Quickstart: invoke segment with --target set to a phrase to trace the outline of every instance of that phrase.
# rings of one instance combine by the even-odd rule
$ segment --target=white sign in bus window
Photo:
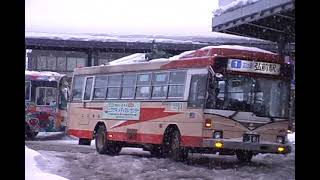
[[[244,72],[249,72],[258,73],[275,75],[279,75],[280,73],[280,64],[263,62],[249,61],[237,59],[229,59],[227,68],[228,70]]]
[[[140,102],[107,102],[105,105],[104,110],[102,116],[103,119],[122,120],[139,120],[140,114]]]

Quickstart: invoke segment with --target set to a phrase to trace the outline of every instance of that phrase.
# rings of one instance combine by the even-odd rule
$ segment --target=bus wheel
[[[164,155],[163,150],[161,146],[154,146],[150,151],[151,156],[159,158],[164,157]]]
[[[95,135],[95,139],[96,149],[99,154],[105,154],[114,155],[118,154],[121,150],[122,148],[121,144],[120,144],[116,142],[112,142],[108,141],[107,137],[106,136],[106,130],[104,126],[99,126],[97,130]]]
[[[91,139],[80,138],[78,144],[81,145],[89,145],[90,147],[91,143]]]
[[[36,136],[37,136],[38,132],[33,132],[28,125],[25,125],[25,134],[27,138],[32,139]]]
[[[170,145],[169,156],[170,157],[175,161],[183,161],[187,159],[188,155],[188,151],[184,148],[180,146],[180,135],[179,131],[175,130],[174,130],[171,137],[171,141]]]
[[[115,142],[109,142],[107,146],[107,154],[111,155],[115,155],[119,154],[122,148],[122,147],[119,143]]]
[[[96,132],[95,137],[95,143],[96,149],[99,154],[106,154],[107,152],[107,143],[106,134],[106,130],[104,126],[99,126]]]
[[[253,156],[253,153],[250,151],[237,151],[236,153],[237,159],[241,162],[250,162]]]

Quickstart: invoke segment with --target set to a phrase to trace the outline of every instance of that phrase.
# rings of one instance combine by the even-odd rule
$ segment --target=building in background
[[[150,36],[146,35],[127,35],[117,36],[113,35],[75,34],[58,34],[46,33],[26,32],[26,49],[28,49],[27,58],[28,59],[27,66],[28,70],[39,71],[52,71],[65,74],[71,78],[74,68],[79,67],[97,66],[108,63],[111,61],[136,53],[150,53],[154,48],[156,43],[157,49],[163,53],[165,57],[176,55],[182,52],[201,48],[210,45],[223,45],[221,44],[236,45],[251,46],[275,52],[276,50],[276,44],[272,42],[253,38],[249,38],[219,33],[212,33],[195,36],[186,36],[154,35]]]

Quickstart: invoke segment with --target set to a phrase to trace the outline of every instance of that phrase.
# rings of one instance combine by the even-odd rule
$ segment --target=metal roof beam
[[[284,33],[286,32],[278,29],[277,29],[265,26],[255,24],[251,23],[245,23],[251,26],[257,27],[260,28],[269,30],[274,31],[280,33]]]
[[[275,14],[275,16],[276,16],[288,19],[292,21],[295,21],[295,17],[293,17],[281,14]]]

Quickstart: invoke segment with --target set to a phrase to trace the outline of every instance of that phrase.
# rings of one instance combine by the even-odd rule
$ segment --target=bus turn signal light
[[[212,126],[211,119],[206,119],[205,122],[205,126],[206,128],[210,128]]]

